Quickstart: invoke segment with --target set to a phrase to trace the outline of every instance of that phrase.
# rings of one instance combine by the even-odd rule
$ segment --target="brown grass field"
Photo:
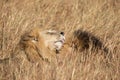
[[[0,80],[120,80],[120,0],[0,0]],[[57,29],[65,32],[66,36],[69,37],[72,32],[77,29],[81,29],[82,30],[87,31],[98,37],[104,44],[106,46],[110,49],[112,58],[111,59],[105,58],[101,55],[102,51],[96,52],[88,51],[69,53],[65,52],[67,53],[67,55],[60,57],[58,56],[60,63],[57,65],[49,64],[45,62],[30,63],[26,58],[24,53],[16,56],[21,58],[11,59],[6,59],[12,54],[16,54],[15,50],[18,43],[20,39],[22,34],[23,34],[27,31],[36,26],[40,27],[44,29]],[[106,62],[107,59],[107,64]]]

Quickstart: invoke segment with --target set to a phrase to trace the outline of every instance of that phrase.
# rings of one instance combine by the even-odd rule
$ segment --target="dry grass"
[[[45,29],[48,28],[58,29],[64,31],[66,34],[66,36],[70,36],[71,32],[72,32],[76,29],[80,29],[85,30],[99,37],[107,47],[111,50],[113,59],[106,63],[106,59],[102,58],[104,57],[99,54],[95,55],[93,54],[97,54],[90,51],[88,52],[84,52],[78,53],[80,52],[69,53],[65,56],[62,58],[60,58],[61,62],[59,65],[53,65],[45,63],[31,63],[26,60],[25,54],[20,53],[17,57],[19,58],[15,58],[17,59],[0,61],[0,80],[120,80],[120,1],[118,0],[0,0],[0,59],[3,59],[8,57],[13,53],[14,53],[16,46],[20,39],[20,37],[24,32],[29,30],[34,27],[38,26]],[[101,51],[97,52],[101,54]]]

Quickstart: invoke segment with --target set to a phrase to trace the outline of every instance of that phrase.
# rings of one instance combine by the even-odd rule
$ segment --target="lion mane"
[[[50,51],[47,47],[46,49],[45,42],[45,41],[40,33],[40,31],[44,31],[39,28],[34,28],[36,29],[33,29],[29,32],[28,32],[23,35],[22,36],[20,42],[20,46],[23,51],[24,49],[25,54],[26,54],[29,61],[35,62],[41,59],[44,60],[49,61],[50,62],[55,60],[56,56],[55,57],[55,52],[54,51]]]

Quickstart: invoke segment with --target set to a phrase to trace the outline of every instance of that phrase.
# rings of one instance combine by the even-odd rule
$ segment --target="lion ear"
[[[27,41],[35,39],[34,38],[34,36],[26,34],[25,36],[24,34],[21,38],[22,41]]]

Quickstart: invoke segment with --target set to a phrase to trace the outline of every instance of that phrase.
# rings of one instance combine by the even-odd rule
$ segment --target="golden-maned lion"
[[[24,34],[21,38],[20,42],[21,50],[22,48],[25,52],[27,56],[28,60],[32,61],[36,61],[40,59],[49,61],[49,62],[57,60],[56,59],[56,52],[57,54],[63,45],[65,40],[64,33],[64,32],[57,31],[53,30],[43,30],[38,27],[33,29],[29,32]]]

